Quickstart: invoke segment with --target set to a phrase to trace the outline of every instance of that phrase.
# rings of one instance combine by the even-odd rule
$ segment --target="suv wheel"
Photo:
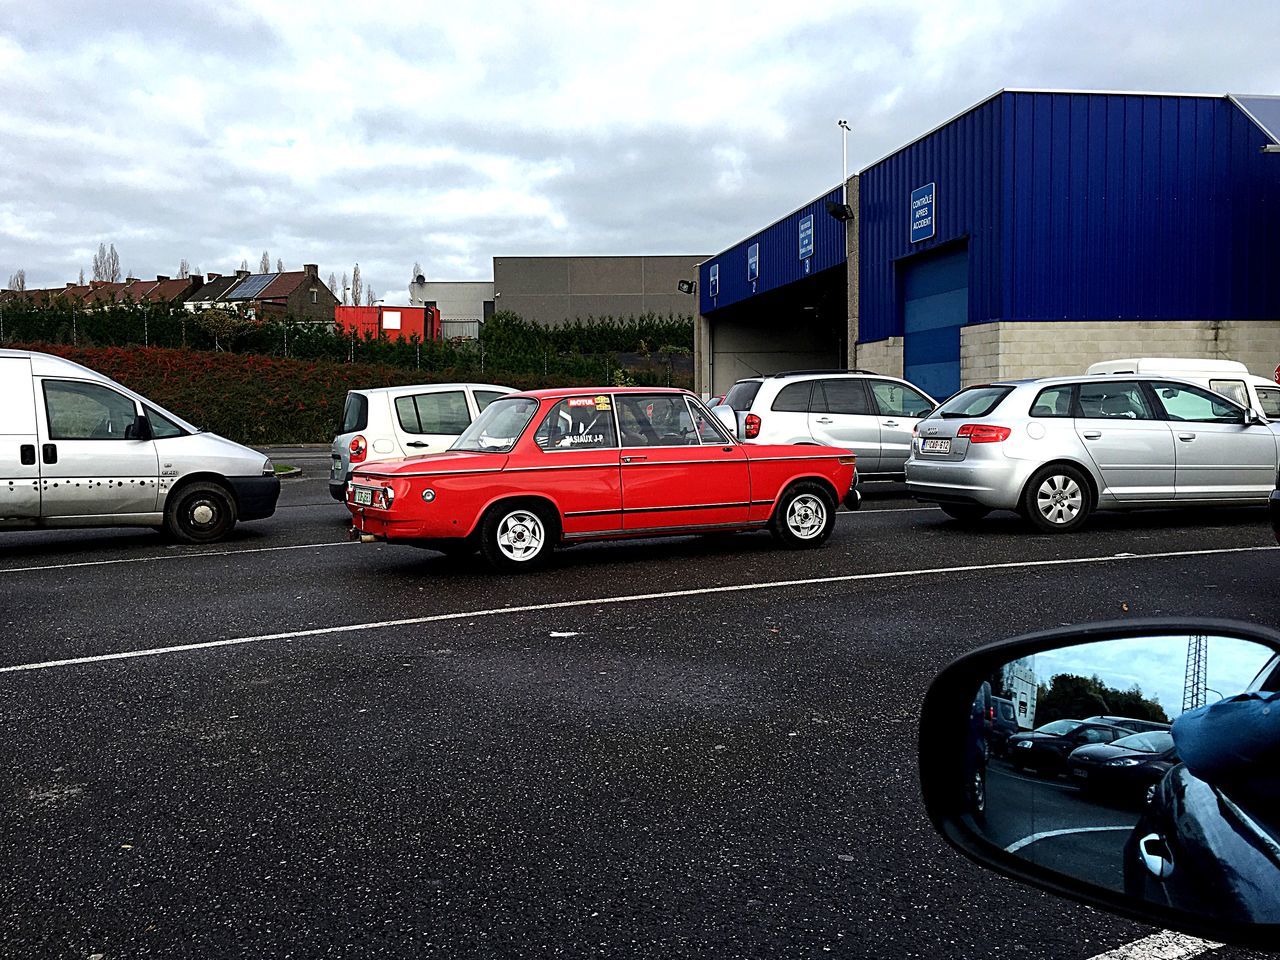
[[[1019,512],[1038,530],[1055,533],[1072,532],[1083,526],[1090,511],[1090,490],[1087,479],[1078,468],[1067,465],[1051,465],[1034,474],[1024,490]]]
[[[552,552],[555,536],[555,524],[547,508],[540,505],[500,505],[489,512],[482,525],[479,549],[486,560],[496,568],[509,571],[528,571],[545,565]]]
[[[835,505],[828,491],[818,484],[809,481],[796,484],[785,491],[778,503],[771,521],[771,530],[777,540],[784,546],[791,549],[813,548],[819,546],[830,536],[835,524]]]

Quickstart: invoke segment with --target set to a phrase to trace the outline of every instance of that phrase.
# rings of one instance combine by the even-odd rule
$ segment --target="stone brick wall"
[[[850,365],[855,368],[871,370],[884,375],[901,377],[903,372],[903,337],[892,337],[881,341],[857,344],[855,353],[850,359]]]
[[[961,373],[963,385],[994,379],[1078,374],[1097,361],[1133,357],[1168,357],[1239,360],[1257,375],[1270,377],[1280,359],[1280,321],[1112,321],[1004,322],[966,326],[961,330]]]

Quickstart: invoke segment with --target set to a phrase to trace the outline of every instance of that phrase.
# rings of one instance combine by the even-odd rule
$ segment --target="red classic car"
[[[792,548],[817,547],[831,534],[839,502],[856,509],[860,502],[853,454],[841,449],[809,445],[746,446],[734,440],[728,428],[693,395],[683,390],[649,388],[569,388],[512,394],[492,402],[447,452],[369,465],[355,469],[346,494],[355,533],[363,539],[409,543],[460,555],[479,549],[490,563],[504,569],[531,569],[546,561],[555,545],[590,540],[769,528],[781,543]]]

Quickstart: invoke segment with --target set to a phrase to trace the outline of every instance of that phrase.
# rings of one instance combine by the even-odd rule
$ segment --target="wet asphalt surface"
[[[767,534],[576,546],[535,576],[496,577],[481,564],[408,548],[346,543],[346,510],[328,498],[322,452],[292,451],[305,474],[285,483],[279,511],[214,547],[174,546],[150,531],[62,531],[0,535],[0,667],[247,637],[248,643],[0,674],[0,957],[11,958],[642,956],[1089,958],[1153,931],[984,873],[950,850],[924,819],[915,772],[916,710],[930,678],[946,661],[974,646],[1041,627],[1131,616],[1216,616],[1280,626],[1272,592],[1280,557],[1261,509],[1104,515],[1076,537],[1035,536],[1008,514],[969,530],[905,498],[901,485],[869,485],[866,510],[840,519],[833,540],[819,552],[776,551]],[[871,574],[887,576],[536,609],[548,603]],[[1270,549],[1171,558],[1150,554],[1249,547]],[[1082,561],[989,569],[989,565],[1068,560]]]

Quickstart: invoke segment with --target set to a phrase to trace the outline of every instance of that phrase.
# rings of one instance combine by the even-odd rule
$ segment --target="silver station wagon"
[[[1156,506],[1265,503],[1276,484],[1280,452],[1280,426],[1206,388],[1175,378],[1109,375],[1001,382],[962,389],[919,423],[905,471],[909,491],[918,500],[938,503],[952,518],[976,521],[994,509],[1016,510],[1041,531],[1064,532],[1079,529],[1094,509],[1131,509]]]

